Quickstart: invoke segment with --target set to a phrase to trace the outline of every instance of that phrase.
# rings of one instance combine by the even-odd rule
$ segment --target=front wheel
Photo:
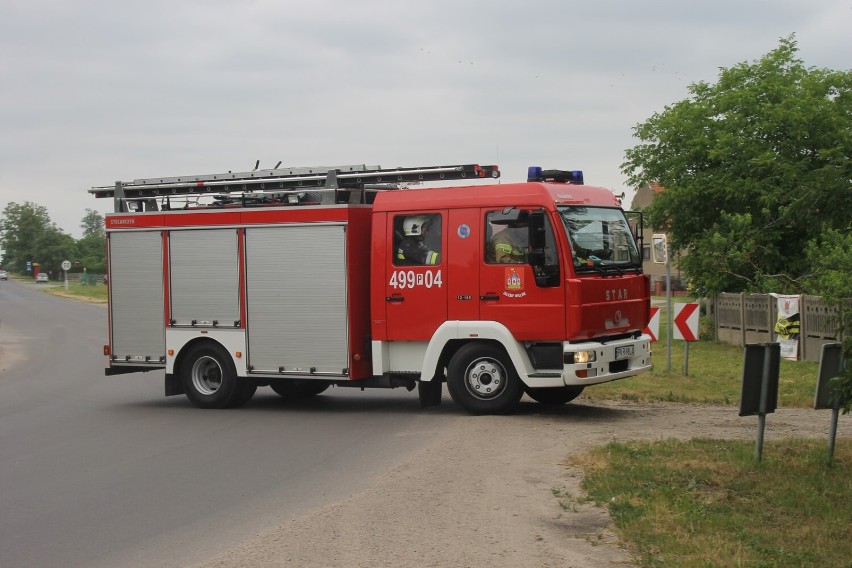
[[[522,384],[509,358],[502,348],[492,344],[469,343],[458,350],[452,358],[448,367],[447,383],[450,394],[454,401],[473,414],[504,414],[512,412],[523,394]]]
[[[526,394],[539,403],[551,405],[559,405],[567,403],[577,398],[584,390],[584,386],[566,386],[564,387],[532,388],[524,388]]]

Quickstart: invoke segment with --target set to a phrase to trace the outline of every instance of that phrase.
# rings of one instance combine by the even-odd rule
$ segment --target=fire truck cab
[[[98,197],[114,197],[117,212],[107,215],[110,341],[103,350],[109,358],[107,375],[165,369],[167,395],[184,393],[196,406],[217,408],[242,405],[263,385],[290,399],[313,396],[332,386],[417,388],[422,406],[440,403],[444,382],[453,400],[472,413],[510,413],[525,392],[538,402],[561,404],[574,399],[587,386],[634,375],[650,369],[650,337],[641,333],[650,316],[650,289],[634,232],[610,190],[583,185],[581,173],[531,168],[526,182],[412,189],[411,184],[452,179],[483,181],[500,177],[497,166],[467,165],[395,169],[361,166],[267,170],[233,174],[138,180],[89,190]]]

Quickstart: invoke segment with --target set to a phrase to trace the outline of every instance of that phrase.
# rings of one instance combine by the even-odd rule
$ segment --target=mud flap
[[[171,396],[185,394],[184,388],[179,378],[176,374],[165,373],[165,396]]]
[[[436,377],[429,381],[418,381],[418,395],[421,408],[440,405],[442,396],[442,377]]]

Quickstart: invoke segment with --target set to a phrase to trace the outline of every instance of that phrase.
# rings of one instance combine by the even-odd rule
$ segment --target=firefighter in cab
[[[521,264],[527,262],[529,221],[527,214],[522,214],[518,219],[495,234],[489,241],[489,251],[490,261],[502,264]]]
[[[412,265],[436,265],[440,263],[440,250],[434,250],[428,243],[428,237],[434,228],[436,215],[413,215],[405,218],[403,222],[403,237],[399,243],[396,254],[398,263]]]

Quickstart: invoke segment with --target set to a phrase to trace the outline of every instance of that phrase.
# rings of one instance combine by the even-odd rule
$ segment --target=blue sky
[[[806,0],[688,2],[663,0],[578,2],[571,0],[530,0],[526,2],[421,0],[183,1],[0,0],[0,203],[31,201],[47,207],[53,221],[77,238],[86,207],[111,212],[112,201],[90,198],[88,188],[136,178],[250,170],[258,159],[262,167],[367,163],[386,167],[470,163],[499,163],[505,181],[523,180],[528,165],[585,170],[586,182],[632,195],[620,170],[626,148],[633,147],[632,127],[686,96],[689,83],[716,80],[720,68],[755,60],[778,46],[778,39],[795,33],[801,57],[808,66],[852,69],[852,0]]]

